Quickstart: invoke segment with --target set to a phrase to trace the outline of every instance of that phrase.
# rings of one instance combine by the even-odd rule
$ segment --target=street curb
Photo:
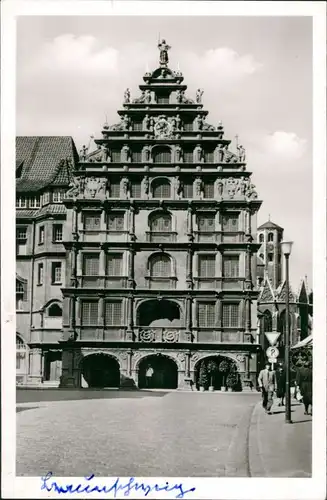
[[[249,429],[251,424],[253,413],[256,407],[255,403],[249,411],[245,413],[238,424],[237,429],[234,433],[227,453],[227,458],[225,468],[225,477],[251,477],[249,458]]]
[[[256,405],[252,413],[249,429],[249,440],[248,444],[249,464],[249,469],[250,477],[267,477],[267,472],[265,469],[264,464],[262,458],[262,451],[261,449],[259,435],[258,436],[259,423],[262,412],[262,404],[260,400]]]

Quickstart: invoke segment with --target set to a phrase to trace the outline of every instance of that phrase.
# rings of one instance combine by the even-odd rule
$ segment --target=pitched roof
[[[75,145],[72,138],[68,136],[21,136],[16,138],[16,165],[22,166],[21,176],[16,180],[16,191],[37,191],[48,185],[53,183],[63,185],[68,185],[71,176],[70,172],[78,160],[78,156]],[[71,157],[71,165],[67,167],[67,162],[61,161]]]
[[[54,214],[66,214],[67,212],[66,207],[62,204],[50,204],[40,208],[36,213],[35,211],[35,216],[36,218],[40,216]]]
[[[284,229],[280,226],[269,220],[257,228],[258,230],[267,229],[276,229],[280,231]]]
[[[285,302],[286,298],[286,283],[284,280],[279,286],[277,290],[275,295],[278,302]],[[293,293],[291,285],[289,285],[289,301],[293,303],[296,302],[296,298],[294,293]]]
[[[270,303],[275,301],[275,297],[273,289],[271,284],[267,275],[266,275],[262,289],[258,299],[259,304],[260,303]]]

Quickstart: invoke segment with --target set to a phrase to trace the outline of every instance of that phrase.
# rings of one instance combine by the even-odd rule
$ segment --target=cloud
[[[101,73],[106,74],[117,70],[118,64],[118,51],[111,47],[101,47],[97,39],[93,35],[75,36],[72,34],[63,34],[46,43],[36,56],[32,65],[34,72],[48,71],[53,73],[60,72],[79,74],[88,74],[92,75]]]
[[[267,154],[271,155],[275,158],[282,159],[290,161],[300,159],[304,154],[306,150],[307,141],[298,137],[296,133],[293,132],[277,131],[272,134],[265,136],[262,142],[262,148]]]

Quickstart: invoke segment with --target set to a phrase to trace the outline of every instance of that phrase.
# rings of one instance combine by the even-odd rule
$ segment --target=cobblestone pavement
[[[152,476],[245,477],[249,475],[248,451],[248,440],[250,421],[254,407],[261,397],[258,393],[249,394],[187,393],[174,392],[166,393],[148,393],[141,391],[136,398],[127,392],[112,393],[104,399],[104,391],[81,400],[45,401],[37,402],[36,396],[20,396],[20,401],[25,400],[19,409],[27,409],[17,413],[17,476],[40,476],[50,471],[57,476],[83,476],[93,473],[99,476]],[[48,395],[39,395],[39,400],[56,397]]]

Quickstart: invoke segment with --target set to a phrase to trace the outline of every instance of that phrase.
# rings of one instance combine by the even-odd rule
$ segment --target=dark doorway
[[[140,305],[138,312],[138,326],[170,326],[181,319],[179,306],[174,302],[167,300],[149,300]]]
[[[236,363],[231,359],[227,357],[217,355],[215,356],[210,356],[203,359],[199,360],[195,367],[195,384],[197,389],[199,390],[200,385],[199,381],[200,367],[203,362],[205,363],[207,369],[208,377],[208,388],[211,384],[215,390],[221,390],[221,386],[226,386],[226,381],[227,377],[230,372],[236,372],[237,368]],[[220,363],[225,362],[222,364]]]
[[[62,355],[61,351],[49,351],[45,354],[44,365],[44,381],[59,381],[62,373]]]
[[[120,373],[119,364],[117,360],[110,356],[105,354],[100,353],[98,354],[93,354],[88,356],[83,360],[82,369],[82,374],[89,387],[97,388],[112,387],[120,387]]]
[[[178,385],[178,371],[176,363],[168,357],[160,354],[147,357],[140,362],[138,378],[140,388],[147,388],[172,389],[176,389]]]

